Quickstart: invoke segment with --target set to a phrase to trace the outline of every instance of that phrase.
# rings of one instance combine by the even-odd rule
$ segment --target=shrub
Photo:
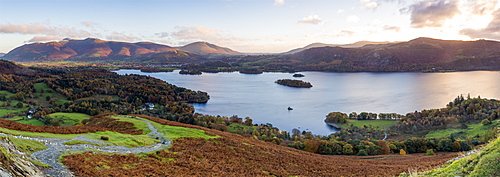
[[[361,150],[355,155],[360,156],[367,156],[368,155],[365,150]]]
[[[400,155],[406,155],[407,154],[405,150],[404,149],[400,149]]]
[[[105,140],[105,141],[109,140],[109,137],[107,136],[101,136],[101,140]]]
[[[434,150],[433,149],[429,149],[426,151],[426,155],[435,155]]]
[[[492,123],[491,121],[487,119],[484,119],[480,122],[484,125],[488,125]]]

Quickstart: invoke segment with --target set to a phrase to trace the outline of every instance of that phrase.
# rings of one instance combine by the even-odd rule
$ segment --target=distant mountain
[[[194,42],[181,47],[178,47],[178,49],[182,50],[201,55],[234,55],[241,54],[241,53],[228,48],[222,47],[212,44],[205,42]]]
[[[303,61],[297,65],[308,65],[318,67],[318,64],[323,63],[321,67],[339,68],[337,67],[349,68],[346,70],[358,70],[355,68],[363,68],[359,70],[365,70],[369,68],[379,69],[383,67],[391,68],[388,70],[398,70],[398,68],[411,67],[419,65],[432,66],[428,64],[440,64],[439,66],[455,68],[462,70],[491,69],[500,69],[500,42],[486,40],[466,41],[441,40],[429,38],[419,38],[406,42],[375,45],[368,45],[358,48],[326,47],[312,48],[291,55],[290,59]]]
[[[2,57],[7,53],[0,53],[0,57]]]
[[[93,38],[89,38],[82,40],[69,39],[67,38],[62,41],[57,42],[39,43],[26,44],[11,51],[4,56],[4,59],[20,62],[40,62],[66,60],[80,61],[105,60],[121,60],[133,62],[138,58],[164,53],[170,57],[181,58],[198,58],[200,57],[188,52],[180,51],[177,49],[169,46],[147,42],[131,43],[111,41],[106,41]],[[161,60],[153,62],[162,62]]]
[[[342,45],[340,44],[331,44],[317,43],[313,43],[311,44],[310,44],[304,47],[291,50],[287,52],[281,53],[285,55],[291,54],[294,54],[311,48],[324,47],[334,47]]]
[[[393,43],[398,43],[396,42],[382,42],[364,41],[360,41],[355,43],[349,44],[331,44],[317,43],[313,43],[301,48],[294,49],[287,52],[281,53],[282,54],[286,55],[290,54],[294,54],[308,49],[320,47],[333,47],[352,48],[357,48],[362,47],[366,45],[386,44]]]

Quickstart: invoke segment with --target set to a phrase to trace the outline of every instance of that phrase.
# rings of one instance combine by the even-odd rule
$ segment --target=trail
[[[111,146],[107,145],[101,141],[87,138],[83,135],[77,137],[72,139],[68,140],[53,138],[37,138],[22,136],[21,135],[17,136],[8,134],[0,133],[2,135],[9,136],[22,139],[39,141],[45,144],[48,148],[40,151],[34,152],[31,156],[33,159],[44,163],[52,166],[53,167],[43,171],[47,175],[57,177],[63,177],[74,176],[69,170],[68,168],[58,161],[58,159],[64,152],[73,151],[99,151],[104,152],[125,154],[129,153],[133,153],[135,154],[145,152],[149,152],[158,150],[165,149],[172,144],[171,140],[163,136],[163,134],[158,132],[158,130],[153,126],[151,122],[140,119],[134,118],[135,119],[142,121],[148,124],[148,128],[152,131],[148,135],[152,137],[160,140],[160,143],[156,143],[152,145],[139,147],[135,147],[131,148],[122,146]],[[73,141],[75,140],[79,140],[100,145],[101,146],[86,144],[68,145],[64,145],[65,142]],[[121,116],[128,118],[133,118],[126,116]]]

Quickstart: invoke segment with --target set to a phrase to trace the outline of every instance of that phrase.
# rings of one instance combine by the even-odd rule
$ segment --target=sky
[[[479,39],[500,40],[500,0],[0,0],[0,52],[5,53],[17,47],[34,42],[58,41],[67,38],[84,39],[89,37],[112,41],[135,42],[154,42],[175,47],[198,41],[204,41],[241,52],[252,53],[275,53],[284,52],[316,42],[331,44],[347,44],[359,41],[406,41],[420,37],[426,37],[449,40],[475,40]]]

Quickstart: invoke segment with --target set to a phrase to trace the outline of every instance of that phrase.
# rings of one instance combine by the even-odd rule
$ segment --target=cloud
[[[340,37],[349,37],[354,35],[355,33],[354,31],[344,30],[341,31],[335,36]]]
[[[468,37],[475,38],[484,38],[491,39],[500,40],[500,8],[493,13],[493,18],[491,22],[484,28],[480,29],[473,29],[469,28],[461,30],[459,34],[470,36]]]
[[[488,14],[494,11],[498,3],[498,0],[468,0],[466,3],[466,5],[473,14],[477,15],[481,15]]]
[[[25,42],[39,42],[52,41],[56,41],[61,40],[61,37],[53,36],[34,36],[33,38]]]
[[[170,34],[167,32],[161,32],[159,33],[155,33],[155,36],[158,36],[160,38],[164,38],[169,37]]]
[[[85,21],[80,23],[86,27],[92,28],[93,27],[97,25],[95,22],[89,21]]]
[[[398,32],[402,29],[400,27],[394,26],[385,25],[383,28],[384,31],[390,31],[392,30]]]
[[[274,6],[280,6],[284,4],[285,3],[284,0],[275,0],[274,2]]]
[[[115,31],[111,32],[111,34],[108,34],[105,38],[109,40],[126,41],[127,41],[131,42],[140,40],[139,38],[132,35],[128,35],[118,32]]]
[[[450,19],[456,15],[461,13],[458,7],[459,0],[427,0],[421,1],[415,3],[404,9],[401,9],[402,12],[411,12],[411,26],[415,28],[434,27],[441,27],[447,19]]]
[[[177,41],[179,45],[183,45],[191,42],[198,41],[203,41],[212,42],[218,44],[230,44],[248,41],[248,39],[236,37],[221,30],[208,28],[203,26],[179,26],[175,27],[176,31],[168,33],[162,33],[167,34],[172,38],[172,41]]]
[[[356,23],[361,19],[355,15],[351,15],[347,17],[346,20],[348,22],[352,22]]]
[[[85,30],[78,30],[73,28],[61,27],[56,27],[45,24],[38,23],[26,24],[12,24],[8,23],[10,24],[0,24],[0,33],[9,34],[31,34],[40,35],[53,36],[74,37],[78,37],[82,38],[91,36],[91,33]]]
[[[324,25],[324,21],[320,19],[318,15],[312,15],[312,14],[308,16],[303,18],[302,20],[298,21],[298,23],[305,24]]]
[[[373,9],[379,6],[378,5],[377,3],[370,0],[360,0],[360,4],[364,7],[362,8],[369,9]]]
[[[338,8],[337,13],[342,13],[346,11],[343,9],[339,9]]]

